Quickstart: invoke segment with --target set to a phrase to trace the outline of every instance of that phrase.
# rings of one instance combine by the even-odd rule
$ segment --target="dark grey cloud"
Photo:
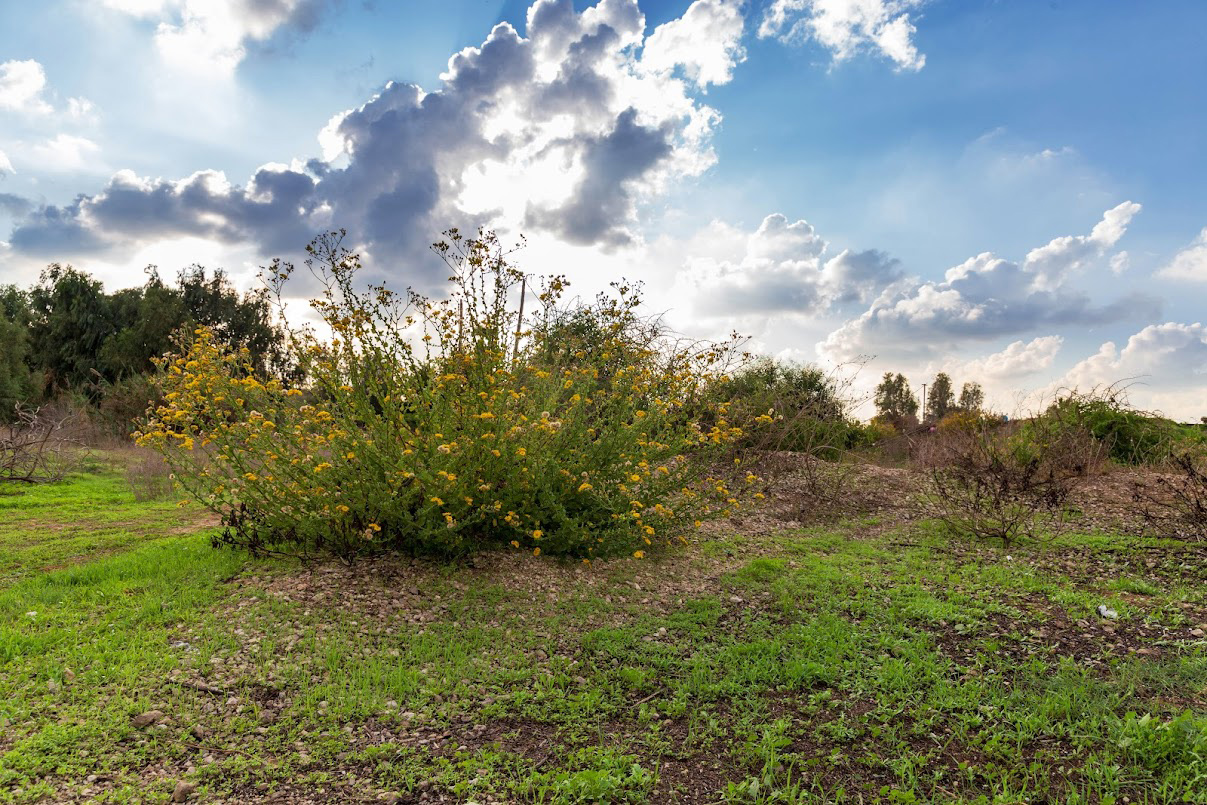
[[[606,135],[587,141],[582,148],[585,171],[582,179],[575,187],[570,202],[552,210],[530,208],[527,223],[556,233],[572,243],[587,244],[625,245],[631,241],[631,235],[623,225],[632,202],[629,185],[671,154],[668,125],[655,128],[640,125],[636,121],[636,111],[630,108],[620,115],[613,130]]]
[[[60,208],[50,204],[36,209],[15,228],[10,242],[17,251],[45,257],[103,251],[113,246],[109,233],[119,233],[124,239],[141,240],[181,236],[203,236],[229,242],[255,239],[268,250],[294,250],[311,236],[312,228],[305,225],[306,216],[313,211],[315,180],[304,173],[284,168],[261,168],[245,187],[230,186],[220,173],[205,171],[180,181],[143,180],[126,171],[118,174],[95,196],[80,196],[71,204]]]
[[[14,216],[23,215],[33,208],[33,203],[26,198],[13,194],[0,192],[0,210]]]
[[[829,290],[834,303],[868,302],[880,291],[903,277],[899,261],[885,253],[874,249],[856,252],[847,249],[825,262],[822,274],[822,282]]]
[[[1059,237],[1030,252],[1021,264],[982,253],[947,271],[943,281],[899,282],[875,299],[865,312],[830,334],[822,348],[825,353],[839,360],[865,354],[926,356],[949,347],[953,340],[988,339],[1027,332],[1038,327],[1078,325],[1090,326],[1158,315],[1161,307],[1155,297],[1132,293],[1104,305],[1095,304],[1088,294],[1072,285],[1073,278],[1093,261],[1104,257],[1121,237],[1140,206],[1127,201],[1107,211],[1089,235]]]
[[[635,0],[604,0],[578,13],[570,0],[537,0],[529,10],[527,39],[503,22],[479,45],[454,54],[439,90],[428,93],[413,84],[391,82],[364,105],[335,116],[319,136],[323,158],[262,168],[246,185],[231,184],[217,171],[201,171],[183,180],[146,179],[119,172],[102,191],[64,206],[33,209],[9,238],[16,250],[41,254],[117,247],[161,237],[195,234],[228,242],[250,242],[266,253],[296,253],[315,232],[342,226],[375,266],[412,261],[445,227],[522,226],[528,234],[551,233],[577,244],[619,245],[632,241],[636,212],[643,192],[706,169],[713,159],[708,138],[719,116],[687,94],[689,86],[640,64],[644,20]],[[324,3],[295,4],[284,0],[241,0],[240,14],[253,22],[312,7],[318,14]],[[554,185],[568,192],[548,195]]]
[[[71,204],[63,207],[45,206],[35,209],[13,232],[10,238],[10,246],[18,252],[40,257],[55,259],[67,254],[78,254],[96,252],[104,249],[107,245],[94,230],[88,227],[81,221],[80,206],[83,199],[78,198]]]

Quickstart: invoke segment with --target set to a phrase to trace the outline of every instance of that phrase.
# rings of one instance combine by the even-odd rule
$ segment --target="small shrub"
[[[1174,473],[1172,477],[1159,477],[1153,482],[1139,481],[1134,487],[1133,498],[1146,525],[1156,535],[1169,539],[1207,541],[1207,464],[1202,457],[1191,453],[1184,453],[1172,459],[1170,463]]]
[[[558,306],[566,283],[559,277],[544,281],[536,310],[523,317],[509,305],[517,286],[527,285],[490,234],[468,239],[454,231],[436,248],[453,270],[451,295],[441,302],[412,291],[401,297],[382,287],[357,288],[358,258],[341,247],[342,232],[312,242],[309,263],[327,289],[312,305],[334,334],[328,342],[299,332],[291,345],[308,382],[305,388],[257,379],[246,352],[231,352],[203,327],[179,357],[164,362],[159,376],[165,401],[146,424],[138,441],[162,453],[189,494],[225,517],[224,542],[263,552],[332,552],[344,558],[386,550],[456,555],[492,545],[579,557],[643,551],[657,543],[683,539],[686,530],[706,519],[723,516],[753,495],[755,476],[740,469],[731,449],[747,432],[722,403],[709,403],[701,394],[734,356],[734,344],[684,344],[658,322],[639,317],[640,290],[623,284],[589,304]],[[273,263],[277,292],[293,268]]]
[[[890,423],[881,421],[874,418],[862,427],[857,446],[864,447],[871,447],[896,437],[900,434],[899,430]]]
[[[854,378],[825,372],[815,366],[799,366],[762,357],[731,375],[723,377],[709,387],[708,396],[716,402],[727,403],[732,417],[747,420],[761,416],[771,420],[756,432],[748,432],[740,446],[757,456],[760,468],[773,472],[791,472],[802,484],[802,488],[811,502],[833,503],[842,497],[853,472],[853,466],[839,463],[850,451],[866,444],[864,429],[846,414],[852,403],[849,391]]]
[[[707,393],[714,401],[729,403],[731,414],[751,418],[766,414],[774,419],[756,434],[750,433],[744,441],[746,447],[763,450],[785,450],[831,459],[862,443],[862,428],[847,415],[850,380],[835,373],[827,373],[814,366],[799,366],[762,357],[745,366],[731,376],[722,377],[712,384]]]
[[[1067,500],[1075,484],[1096,462],[1100,448],[1088,435],[1064,427],[1054,421],[1036,423],[1027,433],[986,424],[974,430],[949,431],[939,445],[942,454],[934,457],[931,471],[934,493],[929,502],[930,513],[941,521],[950,532],[985,540],[1000,540],[1004,546],[1060,531],[1065,521]]]
[[[1203,436],[1197,429],[1182,425],[1155,414],[1134,409],[1128,403],[1123,389],[1114,386],[1085,393],[1072,392],[1054,402],[1042,417],[1065,423],[1068,427],[1087,432],[1105,447],[1109,457],[1117,463],[1129,465],[1153,464],[1167,460],[1179,450],[1191,445],[1204,443]]]
[[[994,423],[994,419],[980,411],[959,409],[946,414],[936,425],[936,431],[941,433],[954,432],[975,432]]]

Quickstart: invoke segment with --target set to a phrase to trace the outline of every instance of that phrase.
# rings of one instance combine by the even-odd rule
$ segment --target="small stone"
[[[735,603],[742,603],[743,599],[737,595],[732,595],[729,599],[730,602]]]
[[[185,781],[180,781],[176,785],[172,795],[172,802],[178,803],[187,801],[196,789],[196,784]]]
[[[1190,631],[1191,635],[1198,638],[1204,637],[1207,633],[1201,628],[1195,628]]]
[[[192,727],[190,731],[191,735],[198,740],[204,740],[211,735],[211,731],[203,725],[197,724]]]
[[[61,689],[61,685],[54,679],[50,679],[47,683],[47,687],[50,693],[57,693]]]
[[[163,717],[164,713],[159,710],[150,710],[133,717],[131,722],[133,727],[141,729],[149,726],[155,723]]]

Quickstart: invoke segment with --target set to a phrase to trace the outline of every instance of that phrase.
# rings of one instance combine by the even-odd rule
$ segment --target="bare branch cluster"
[[[17,406],[15,422],[0,426],[0,482],[37,484],[61,481],[78,464],[80,443],[72,434],[75,421],[79,415],[75,412],[63,413],[44,408],[32,409]]]

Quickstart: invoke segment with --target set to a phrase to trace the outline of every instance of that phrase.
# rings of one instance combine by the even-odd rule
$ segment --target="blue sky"
[[[737,327],[768,353],[827,365],[873,355],[863,375],[901,369],[919,384],[941,369],[985,383],[998,407],[1009,411],[1024,394],[1138,378],[1134,400],[1189,420],[1207,414],[1207,241],[1206,48],[1207,4],[918,0],[683,0],[363,2],[354,0],[50,0],[36,5],[0,2],[0,282],[29,282],[49,260],[72,262],[116,287],[138,283],[148,260],[170,271],[194,261],[226,266],[245,283],[271,255],[292,256],[322,226],[346,226],[366,250],[373,270],[398,285],[428,283],[440,272],[423,249],[445,226],[483,224],[529,238],[520,262],[530,271],[566,271],[584,292],[625,274],[647,280],[652,303],[692,333],[711,336]],[[450,55],[478,47],[452,68]]]

